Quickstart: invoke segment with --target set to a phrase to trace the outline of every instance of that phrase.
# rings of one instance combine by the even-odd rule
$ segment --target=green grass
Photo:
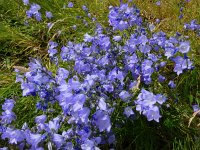
[[[100,24],[104,26],[108,26],[107,18],[108,12],[108,6],[113,5],[117,5],[120,3],[115,0],[84,0],[72,0],[76,8],[63,10],[63,0],[51,0],[51,2],[36,0],[31,1],[41,5],[43,13],[47,10],[52,12],[54,16],[52,20],[55,24],[50,31],[47,29],[46,24],[48,20],[44,20],[44,23],[38,23],[33,20],[29,21],[30,26],[24,26],[25,16],[25,6],[23,6],[21,1],[15,0],[0,0],[0,65],[0,92],[0,103],[2,104],[5,97],[10,97],[16,99],[16,108],[14,110],[18,117],[16,124],[20,128],[25,121],[32,126],[34,123],[34,118],[39,112],[35,112],[35,104],[37,99],[33,97],[22,97],[19,83],[15,83],[15,77],[12,66],[16,65],[27,66],[28,58],[31,57],[41,57],[47,65],[48,60],[46,59],[47,43],[51,40],[56,40],[63,44],[70,40],[81,41],[83,36],[86,32],[91,33],[94,26],[94,24],[88,20],[89,26],[87,27],[83,26],[81,21],[75,18],[79,15],[86,16],[81,10],[81,5],[86,4],[91,12],[92,15],[96,17]],[[194,0],[184,5],[184,14],[183,19],[178,20],[180,6],[178,5],[180,1],[174,0],[162,0],[161,6],[155,5],[156,0],[134,0],[135,5],[140,8],[143,17],[146,20],[153,23],[158,17],[161,21],[161,23],[156,25],[156,32],[161,30],[172,36],[177,32],[179,32],[190,37],[189,39],[191,43],[192,49],[190,56],[195,64],[195,69],[177,78],[178,85],[176,90],[180,95],[171,95],[178,100],[177,104],[174,104],[174,99],[169,100],[171,107],[169,108],[164,108],[163,113],[164,115],[160,124],[152,123],[147,122],[145,118],[141,118],[133,122],[128,121],[124,128],[116,128],[116,132],[118,137],[117,149],[136,149],[140,150],[171,149],[179,150],[186,149],[196,150],[200,149],[200,131],[197,125],[200,121],[198,117],[194,119],[190,127],[188,129],[188,124],[189,120],[192,116],[191,104],[200,103],[200,50],[200,38],[192,32],[186,32],[183,28],[184,23],[189,23],[192,19],[196,19],[200,24],[200,5],[199,0]],[[77,24],[77,31],[70,28],[75,24]],[[58,36],[58,30],[62,31],[60,36]],[[66,6],[69,1],[65,1]]]

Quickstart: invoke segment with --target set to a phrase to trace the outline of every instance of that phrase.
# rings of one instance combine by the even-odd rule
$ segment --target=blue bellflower
[[[68,3],[68,8],[73,8],[74,4],[71,2]]]
[[[46,17],[49,19],[51,19],[53,16],[51,12],[47,11],[46,12]]]
[[[24,5],[28,5],[29,4],[29,0],[23,0]]]

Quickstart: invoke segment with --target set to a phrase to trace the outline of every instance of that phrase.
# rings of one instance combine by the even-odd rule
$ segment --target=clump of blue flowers
[[[31,59],[29,65],[29,71],[23,74],[17,69],[17,82],[21,82],[21,88],[23,92],[23,96],[37,96],[41,99],[37,102],[36,108],[43,111],[43,115],[35,117],[35,126],[31,128],[25,123],[21,129],[17,129],[10,124],[17,118],[11,109],[14,107],[14,100],[7,99],[2,107],[4,111],[1,116],[1,129],[2,139],[9,139],[9,143],[18,145],[22,149],[28,148],[33,149],[43,149],[48,146],[54,149],[64,149],[71,150],[75,149],[92,150],[98,150],[101,145],[108,144],[114,146],[116,142],[116,138],[113,129],[115,126],[112,116],[116,113],[116,108],[120,108],[125,119],[132,119],[132,116],[145,116],[148,121],[154,121],[159,122],[162,116],[160,109],[166,104],[168,97],[167,93],[159,93],[155,83],[159,82],[161,84],[175,88],[174,77],[183,73],[188,70],[193,68],[192,61],[186,56],[190,49],[190,43],[179,34],[169,37],[163,31],[156,33],[152,32],[147,24],[141,20],[139,8],[131,7],[127,4],[122,4],[118,7],[110,7],[109,18],[110,27],[105,29],[98,23],[93,34],[85,34],[82,42],[69,42],[63,45],[54,41],[50,41],[48,45],[48,53],[51,61],[56,67],[56,73],[52,72],[45,67],[40,59]],[[36,20],[41,21],[40,6],[33,3],[27,13],[28,18],[35,17]],[[54,118],[46,115],[54,104],[58,104],[61,109],[58,116]],[[171,68],[171,72],[172,76],[165,76],[165,68]],[[53,17],[52,13],[47,11],[45,16],[49,19]],[[73,8],[73,3],[69,3],[68,7]],[[83,11],[88,11],[87,7],[83,6]],[[25,0],[24,4],[29,4]]]
[[[197,22],[196,20],[192,20],[190,23],[186,23],[184,26],[184,27],[188,32],[190,30],[195,32],[199,37],[200,35],[200,26]]]

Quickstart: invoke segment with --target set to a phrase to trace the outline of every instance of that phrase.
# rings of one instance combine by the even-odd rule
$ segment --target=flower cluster
[[[54,102],[55,100],[54,95],[54,88],[53,84],[55,83],[55,79],[53,77],[51,72],[49,71],[44,67],[42,65],[40,61],[41,60],[32,59],[32,60],[29,64],[29,66],[31,71],[27,72],[24,74],[18,74],[17,77],[16,82],[21,82],[21,88],[23,91],[23,96],[27,96],[31,95],[35,96],[36,94],[40,97],[40,101],[37,104],[37,108],[42,110],[46,110],[47,108],[48,102]],[[19,72],[19,70],[15,70],[18,72]]]
[[[37,21],[41,21],[42,19],[42,15],[40,11],[41,7],[40,5],[35,3],[31,4],[29,2],[29,0],[23,0],[24,5],[30,5],[30,8],[30,9],[26,11],[27,18],[35,18]],[[53,16],[53,15],[50,11],[46,11],[46,17],[47,19],[51,19]]]
[[[56,73],[53,73],[43,66],[41,61],[37,59],[31,59],[29,66],[29,71],[23,74],[17,70],[17,82],[21,82],[21,88],[23,92],[23,96],[37,96],[41,99],[37,103],[36,107],[44,112],[44,114],[36,117],[35,120],[36,125],[31,128],[25,123],[21,130],[8,126],[15,117],[11,110],[13,107],[13,100],[7,100],[3,106],[4,113],[2,115],[1,123],[5,128],[2,132],[2,139],[8,138],[11,144],[17,144],[22,149],[28,148],[35,149],[42,149],[46,144],[51,148],[72,150],[77,149],[89,150],[98,149],[99,145],[107,144],[114,145],[116,141],[113,129],[115,125],[112,117],[117,107],[121,109],[126,119],[133,115],[144,115],[148,121],[154,120],[159,123],[161,116],[160,109],[167,99],[164,94],[152,93],[151,90],[155,82],[160,82],[168,85],[174,88],[175,84],[170,76],[164,76],[165,69],[163,68],[170,66],[173,75],[179,75],[188,69],[192,69],[192,63],[187,55],[190,49],[190,44],[179,34],[169,37],[163,32],[153,33],[145,23],[143,23],[138,9],[134,7],[129,7],[128,4],[122,4],[118,7],[110,7],[109,19],[110,27],[105,29],[98,23],[93,35],[85,34],[83,42],[79,43],[69,41],[67,44],[61,45],[55,41],[50,41],[48,47],[48,52],[50,59],[57,69]],[[58,104],[61,109],[58,116],[54,118],[46,115],[54,104]],[[40,7],[31,4],[30,16],[37,14]],[[133,31],[126,34],[119,34],[119,30]],[[48,18],[52,17],[52,13],[47,13]],[[88,11],[87,7],[83,6],[83,11]],[[73,4],[70,4],[69,8],[73,8]]]
[[[195,21],[197,20],[193,20],[189,23],[184,25],[184,27],[186,30],[190,30],[195,32],[195,34],[196,32],[199,37],[200,35],[200,25]]]
[[[139,9],[132,7],[128,7],[128,3],[126,4],[121,4],[120,7],[110,7],[109,17],[108,15],[110,25],[114,27],[112,28],[115,30],[121,30],[121,31],[126,29],[135,25],[140,26],[142,22],[142,18],[140,17],[140,13]]]
[[[29,7],[31,8],[27,11],[26,12],[28,18],[35,17],[35,18],[37,21],[41,21],[42,20],[41,13],[38,11],[41,9],[40,5],[36,4],[33,4]]]
[[[15,121],[16,117],[14,113],[13,114],[12,110],[14,106],[15,101],[11,99],[6,99],[3,105],[2,104],[2,109],[3,111],[1,117],[1,124],[10,124],[14,119]]]
[[[161,117],[159,110],[159,105],[162,105],[165,101],[166,103],[166,97],[160,94],[155,95],[152,93],[146,90],[142,89],[140,94],[138,95],[138,99],[135,101],[136,105],[136,110],[138,111],[147,117],[148,121],[150,121],[154,120],[158,122],[159,122],[159,118]]]

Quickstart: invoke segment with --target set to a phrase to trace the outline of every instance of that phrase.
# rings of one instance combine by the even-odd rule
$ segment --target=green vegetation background
[[[83,4],[88,7],[92,15],[96,16],[97,20],[105,27],[109,25],[107,19],[109,9],[107,8],[111,5],[115,6],[119,4],[118,0],[71,0],[75,7],[72,9],[62,9],[64,3],[67,7],[69,0],[34,0],[30,1],[40,4],[44,13],[46,9],[54,14],[53,22],[55,23],[52,29],[48,30],[46,26],[47,20],[42,23],[38,23],[33,20],[29,20],[30,26],[25,26],[24,23],[26,19],[25,12],[27,9],[20,0],[0,0],[0,104],[4,103],[4,98],[11,97],[16,100],[16,105],[15,112],[18,118],[15,125],[20,128],[24,122],[33,125],[35,116],[40,113],[35,110],[36,97],[22,97],[22,93],[19,84],[15,83],[15,75],[13,72],[13,65],[22,66],[26,67],[30,57],[39,57],[43,59],[47,67],[52,68],[46,56],[47,50],[47,42],[56,38],[63,44],[70,40],[81,40],[83,36],[86,32],[90,33],[95,26],[89,22],[89,27],[84,27],[80,21],[75,17],[79,15],[86,15],[80,10]],[[193,114],[192,105],[200,103],[200,38],[194,32],[186,32],[183,27],[184,23],[188,23],[195,18],[200,24],[200,0],[192,0],[188,3],[185,3],[185,0],[161,0],[161,6],[156,6],[156,0],[134,0],[134,4],[140,8],[144,20],[154,23],[158,17],[161,21],[156,27],[156,32],[161,30],[170,35],[174,35],[177,31],[188,36],[191,43],[191,47],[190,58],[195,62],[195,69],[177,78],[178,85],[176,90],[179,94],[177,97],[178,102],[176,104],[172,103],[171,108],[162,110],[164,115],[162,120],[159,125],[153,122],[148,122],[143,118],[133,122],[127,122],[124,128],[116,129],[118,140],[117,149],[136,149],[140,150],[171,149],[176,149],[180,150],[187,149],[200,149],[200,131],[197,125],[200,120],[197,116],[193,121],[189,128],[188,123]],[[178,18],[180,14],[179,10],[181,5],[184,7],[183,12],[183,20]],[[5,141],[0,141],[0,147],[6,146]],[[77,23],[77,31],[70,28]],[[59,30],[62,31],[58,39]],[[10,146],[10,150],[15,147]]]

